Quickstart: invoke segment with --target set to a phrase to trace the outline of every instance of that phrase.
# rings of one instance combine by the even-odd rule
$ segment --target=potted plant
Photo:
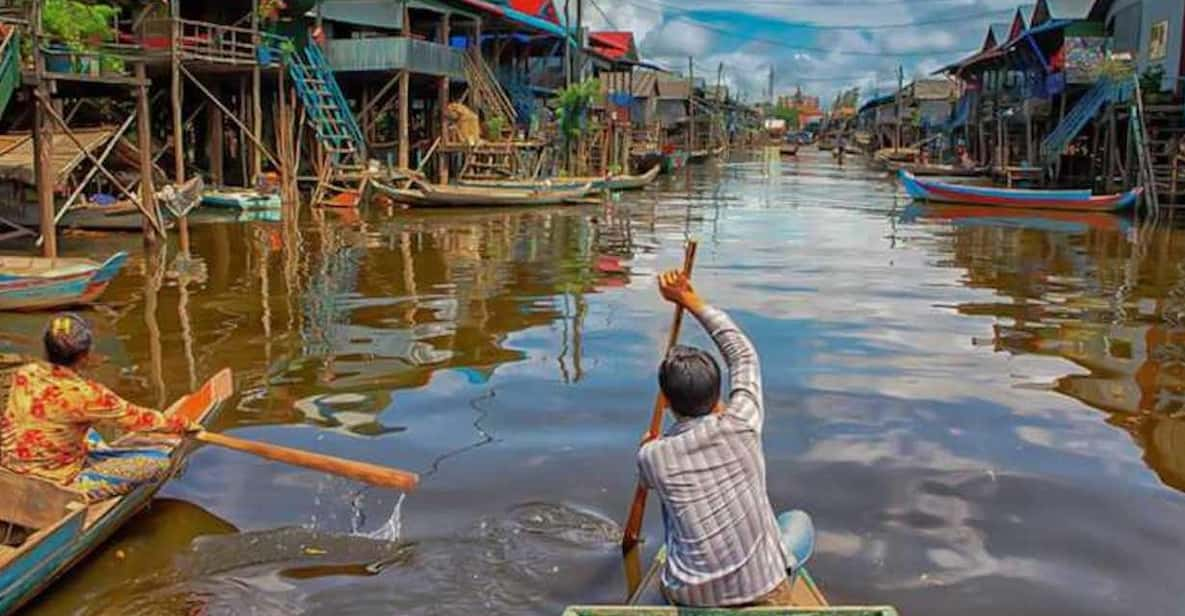
[[[42,29],[51,40],[45,53],[47,70],[54,72],[84,71],[98,73],[101,68],[114,69],[122,66],[122,60],[114,57],[105,58],[97,52],[102,43],[112,41],[115,35],[114,20],[120,11],[117,7],[104,4],[88,4],[75,0],[46,0],[42,12]]]

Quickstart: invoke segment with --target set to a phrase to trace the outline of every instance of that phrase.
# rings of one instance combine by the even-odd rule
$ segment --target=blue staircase
[[[303,52],[292,53],[288,59],[288,69],[302,103],[315,130],[318,139],[325,147],[334,164],[348,163],[363,164],[366,159],[366,143],[361,130],[337,81],[331,68],[317,45],[311,44],[305,47]]]
[[[1120,100],[1125,96],[1126,89],[1107,79],[1101,79],[1080,99],[1057,127],[1041,143],[1041,159],[1047,164],[1053,164],[1062,152],[1081,132],[1106,104]]]
[[[16,90],[21,85],[20,41],[17,28],[11,28],[0,45],[0,116],[4,113]]]

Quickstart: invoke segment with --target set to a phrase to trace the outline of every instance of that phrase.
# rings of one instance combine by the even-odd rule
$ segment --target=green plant
[[[485,131],[487,139],[494,141],[502,139],[502,132],[505,125],[505,119],[501,116],[492,116],[485,121]]]
[[[42,14],[43,28],[46,34],[59,40],[75,50],[81,50],[87,46],[95,46],[99,43],[113,40],[114,34],[113,21],[120,11],[117,7],[104,4],[90,4],[75,0],[46,0]]]
[[[1131,61],[1127,60],[1108,57],[1099,64],[1099,77],[1117,83],[1124,82],[1130,79],[1135,73],[1135,67]]]
[[[599,98],[601,94],[600,82],[595,79],[590,79],[583,82],[574,84],[560,91],[552,103],[556,105],[556,119],[559,125],[560,132],[566,142],[578,137],[586,120],[587,113],[593,102]]]
[[[1157,101],[1162,98],[1162,94],[1165,72],[1163,65],[1150,66],[1139,76],[1140,87],[1145,99],[1150,102]]]

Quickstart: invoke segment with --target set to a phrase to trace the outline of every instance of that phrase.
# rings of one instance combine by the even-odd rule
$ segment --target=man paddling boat
[[[86,322],[72,313],[53,317],[43,336],[46,361],[26,363],[13,374],[6,405],[0,412],[0,466],[15,473],[27,475],[70,487],[84,493],[92,501],[128,493],[138,486],[162,478],[170,467],[168,451],[154,448],[115,448],[108,446],[94,429],[96,425],[110,426],[129,432],[183,433],[190,429],[190,422],[179,416],[168,415],[130,403],[100,384],[79,375],[76,370],[86,363],[92,346],[92,334]]]
[[[642,482],[657,493],[662,503],[668,558],[661,577],[664,594],[673,603],[694,607],[792,605],[792,575],[810,554],[814,532],[809,516],[797,510],[775,518],[767,493],[765,462],[761,439],[764,416],[759,360],[753,345],[726,313],[705,303],[692,288],[686,275],[675,270],[659,276],[661,296],[692,313],[714,340],[730,371],[729,400],[720,403],[720,371],[716,360],[704,350],[675,345],[660,365],[659,385],[676,421],[664,436],[644,444],[637,455]]]

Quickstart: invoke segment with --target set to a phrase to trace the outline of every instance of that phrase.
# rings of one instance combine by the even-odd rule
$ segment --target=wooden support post
[[[207,124],[208,154],[210,162],[210,173],[212,183],[217,186],[225,186],[224,151],[225,147],[224,140],[225,127],[221,108],[214,105],[207,105]]]
[[[153,176],[154,169],[151,136],[151,124],[146,65],[143,61],[135,64],[135,73],[138,83],[136,87],[137,109],[137,147],[139,151],[140,180],[140,198],[144,208],[151,212],[159,212],[156,203]],[[143,221],[144,241],[154,243],[157,237],[152,223],[146,215]]]
[[[39,96],[34,102],[33,144],[35,173],[37,184],[38,201],[40,210],[40,232],[44,241],[42,247],[44,257],[53,258],[57,257],[57,250],[54,202],[54,190],[55,180],[52,168],[52,150],[53,130],[42,100]],[[39,80],[37,88],[41,90],[44,82]]]
[[[42,251],[44,257],[57,258],[57,243],[53,192],[56,181],[52,169],[52,126],[47,115],[45,107],[48,102],[48,91],[46,87],[44,57],[38,50],[43,30],[41,17],[42,1],[33,2],[31,18],[34,38],[34,71],[37,78],[33,103],[33,120],[32,135],[34,154],[34,168],[40,213],[40,229],[43,240]]]
[[[1034,152],[1034,134],[1032,118],[1032,107],[1029,99],[1024,100],[1025,128],[1026,132],[1025,137],[1026,159],[1029,165],[1035,165]]]
[[[171,95],[174,165],[174,182],[179,187],[185,183],[184,139],[182,86],[180,50],[181,34],[179,3],[175,1],[170,4],[173,15],[171,45]],[[183,258],[189,256],[189,235],[187,215],[181,215],[178,221],[179,251]]]
[[[447,107],[450,101],[450,79],[447,75],[439,78],[438,87],[438,105],[440,136],[443,142],[447,142]],[[439,182],[446,185],[449,181],[449,166],[450,158],[446,155],[438,155],[438,168]],[[440,44],[447,46],[450,35],[450,15],[446,12],[441,18],[439,26],[439,36]]]
[[[257,58],[252,64],[252,129],[253,141],[257,144],[262,144],[262,104],[261,81],[261,68]],[[254,0],[252,6],[251,27],[253,34],[253,40],[257,50],[262,40],[259,33],[259,0]],[[259,151],[252,151],[252,182],[262,174],[262,158]],[[349,110],[343,110],[344,113],[349,113]]]
[[[695,150],[695,116],[694,93],[694,58],[689,56],[688,61],[689,72],[688,79],[688,125],[686,135],[686,152],[688,156]]]
[[[398,151],[397,162],[400,169],[410,169],[409,101],[410,91],[410,73],[405,69],[399,74],[398,111]],[[405,2],[403,8],[403,19],[402,36],[409,39],[412,33],[410,15]]]

